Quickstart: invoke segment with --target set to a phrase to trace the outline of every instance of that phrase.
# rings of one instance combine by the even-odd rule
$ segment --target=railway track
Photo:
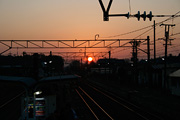
[[[106,90],[91,83],[83,83],[83,81],[80,85],[75,88],[73,88],[74,92],[73,93],[74,97],[72,97],[75,103],[76,102],[79,100],[78,104],[76,105],[77,107],[82,106],[79,110],[79,114],[85,116],[78,120],[84,120],[84,118],[87,120],[120,120],[118,119],[127,120],[162,120],[164,119],[143,109],[127,101],[113,93]],[[10,118],[13,117],[17,115],[16,111],[20,111],[20,106],[21,104],[20,97],[23,93],[24,95],[24,91],[17,93],[17,90],[16,93],[12,93],[14,97],[10,99],[6,100],[6,102],[0,105],[0,109],[1,113],[5,113],[4,114],[0,116],[0,119],[6,120],[4,118],[12,119]],[[12,116],[8,115],[11,114]]]
[[[5,101],[5,97],[3,100],[6,102],[2,103],[1,102],[0,109],[1,109],[12,102],[16,99],[21,96],[26,92],[23,91],[17,94],[13,97],[7,100],[7,98]]]
[[[78,95],[89,110],[94,119],[99,120],[103,119],[108,120],[120,119],[125,120],[130,120],[134,119],[143,120],[162,120],[164,119],[156,115],[146,111],[139,107],[131,103],[112,93],[96,86],[91,84],[85,83],[87,84],[82,84],[82,85],[77,87],[75,90]]]
[[[100,119],[104,119],[109,120],[107,119],[113,120],[113,119],[100,105],[87,93],[86,93],[80,86],[78,91],[76,88],[76,91],[86,105],[89,109],[93,115],[95,119],[100,120]]]
[[[12,90],[12,89],[7,87],[6,89],[2,90],[1,89],[1,94],[0,109],[0,120],[11,120],[15,119],[13,120],[19,119],[19,118],[21,114],[21,105],[22,105],[21,101],[21,97],[24,93],[25,92],[21,89],[17,88]]]

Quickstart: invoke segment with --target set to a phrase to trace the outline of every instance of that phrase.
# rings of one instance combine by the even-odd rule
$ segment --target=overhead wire
[[[178,50],[179,49],[180,44],[176,45],[173,45],[169,47],[167,48],[169,48],[168,51],[169,52],[180,51],[180,50]],[[164,54],[164,50],[165,49],[161,48],[157,50],[157,52],[162,54],[163,52]],[[170,50],[175,48],[177,50]],[[176,48],[178,48],[177,49]]]
[[[148,26],[138,29],[125,33],[117,35],[106,37],[102,37],[104,38],[108,38],[117,37],[129,34],[140,31],[146,29],[150,27],[153,27],[144,32],[134,38],[135,39],[145,34],[151,30],[152,30],[154,25],[149,25],[151,26]],[[176,19],[176,15],[180,13],[180,11],[179,11],[170,17],[162,21],[155,24],[155,26],[159,26],[159,25],[172,19],[174,20],[175,17]],[[170,35],[173,36],[179,34],[180,34],[180,33],[178,33]],[[116,49],[117,48],[113,49],[112,51]],[[129,4],[130,4],[130,0],[129,0]]]
[[[169,20],[172,19],[172,23],[174,19],[174,17],[172,16],[169,18],[165,20],[158,23],[156,23],[156,26],[163,23],[164,22]],[[137,38],[148,32],[149,30],[152,30],[150,29],[144,32],[145,32],[137,36],[137,37],[134,38]],[[180,13],[180,11],[178,11],[174,16],[177,15],[178,13]],[[180,34],[180,33],[177,33],[177,34]],[[153,29],[153,28],[152,29]],[[172,32],[173,33],[173,32]],[[172,35],[173,35],[173,34]]]
[[[102,38],[108,38],[117,37],[129,34],[140,31],[146,29],[150,27],[153,27],[155,25],[151,25],[138,29],[125,33],[120,34],[112,36],[104,37]],[[180,11],[179,11],[170,17],[162,21],[155,24],[157,26],[172,19],[177,18],[177,16],[176,15],[180,13]]]
[[[169,36],[174,36],[180,34],[180,31],[179,33],[172,34]]]
[[[146,31],[142,33],[134,38],[135,39],[145,34],[146,33],[147,33],[154,28],[151,28]]]
[[[146,29],[150,27],[153,27],[151,26],[153,25],[142,28],[138,29],[125,33],[124,33],[117,35],[105,37],[102,38],[110,38],[117,37],[130,34],[136,32]]]

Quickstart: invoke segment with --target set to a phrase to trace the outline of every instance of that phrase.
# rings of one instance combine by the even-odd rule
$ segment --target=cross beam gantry
[[[123,44],[123,42],[128,42],[134,40],[147,40],[145,39],[99,39],[95,40],[0,40],[0,46],[8,47],[9,48],[0,53],[0,55],[1,55],[11,49],[23,49],[30,48],[34,49],[49,48],[83,48],[111,48],[128,47],[133,47],[129,44]]]

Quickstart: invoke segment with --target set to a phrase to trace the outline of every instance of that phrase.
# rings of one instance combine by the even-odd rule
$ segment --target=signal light
[[[144,11],[144,14],[141,14],[141,16],[145,22],[146,18],[146,11]]]
[[[133,16],[136,17],[138,20],[139,22],[141,16],[145,22],[146,18],[147,17],[148,17],[151,22],[153,16],[151,10],[150,12],[147,16],[146,14],[146,11],[144,11],[144,13],[140,15],[140,11],[138,11],[138,13]]]
[[[140,20],[140,11],[138,11],[138,13],[133,16],[137,17],[138,21]]]
[[[151,22],[153,16],[151,10],[150,12],[147,16]]]

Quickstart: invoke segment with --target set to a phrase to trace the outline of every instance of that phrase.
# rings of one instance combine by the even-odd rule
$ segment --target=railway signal
[[[140,18],[144,18],[143,19],[145,22],[146,18],[149,18],[150,22],[152,19],[152,17],[180,17],[180,15],[152,15],[152,11],[148,12],[150,13],[148,14],[147,15],[145,10],[143,14],[142,13],[141,15],[139,10],[138,13],[133,15],[129,14],[129,12],[126,14],[109,14],[109,11],[113,0],[110,0],[108,6],[106,10],[103,4],[102,0],[99,0],[99,2],[103,12],[103,20],[105,21],[109,21],[109,17],[113,17],[117,16],[124,17],[122,16],[127,17],[128,20],[130,17],[136,17],[138,20],[139,22]]]
[[[149,11],[151,12],[147,15],[146,16],[146,11],[144,11],[144,13],[140,15],[140,11],[138,11],[138,13],[134,15],[131,15],[131,17],[136,17],[138,20],[139,22],[141,16],[145,22],[146,18],[149,18],[150,22],[152,20],[153,14],[152,16],[152,11]]]

